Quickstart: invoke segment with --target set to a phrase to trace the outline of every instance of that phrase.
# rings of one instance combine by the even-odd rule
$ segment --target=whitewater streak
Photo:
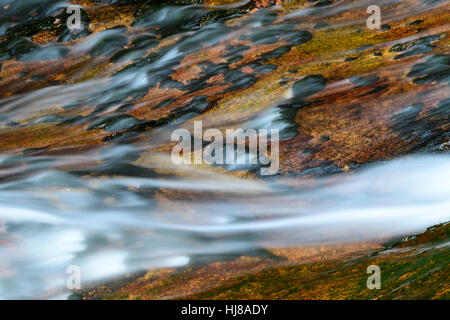
[[[444,154],[411,157],[386,162],[349,174],[310,180],[291,178],[252,181],[201,172],[192,174],[187,178],[170,180],[136,177],[108,177],[100,182],[93,178],[81,179],[68,173],[51,171],[2,185],[0,191],[0,298],[36,298],[47,292],[63,293],[67,266],[80,265],[84,282],[96,281],[146,269],[187,265],[193,256],[243,252],[262,247],[277,247],[367,241],[391,238],[423,231],[426,227],[450,220],[450,155]],[[216,200],[166,200],[162,206],[155,198],[139,196],[136,191],[143,191],[158,187],[186,191],[219,192],[223,196]],[[119,200],[115,203],[106,202],[103,192]]]

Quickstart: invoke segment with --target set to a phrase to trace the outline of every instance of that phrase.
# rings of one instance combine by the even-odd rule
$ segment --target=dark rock
[[[320,7],[329,5],[333,2],[329,0],[308,0],[308,2],[313,3],[314,3],[314,7]]]
[[[350,78],[349,80],[354,84],[356,88],[367,86],[368,86],[377,82],[380,78],[377,76],[371,76],[366,78],[358,77]]]
[[[139,36],[134,39],[131,43],[134,47],[139,48],[150,49],[158,46],[159,45],[159,41],[153,36],[147,35],[142,35],[144,36]]]
[[[111,59],[112,62],[123,62],[135,60],[144,57],[146,53],[146,49],[128,48],[119,51],[112,56]]]
[[[66,29],[59,34],[58,38],[58,42],[62,42],[64,43],[69,42],[89,36],[91,33],[88,29],[88,25],[84,25],[82,29],[78,30],[72,30]]]
[[[335,165],[331,165],[327,166],[323,166],[319,167],[308,168],[304,170],[300,173],[300,176],[325,176],[340,173],[342,169],[339,167]]]
[[[318,150],[317,148],[306,148],[302,150],[302,154],[306,156],[308,156],[312,154]]]
[[[360,47],[355,50],[356,52],[360,52],[373,47],[373,45],[371,44],[367,44],[369,45],[365,45]]]
[[[305,43],[312,39],[312,37],[313,37],[311,33],[307,31],[300,31],[294,30],[281,35],[282,39],[286,38],[290,45],[293,46],[297,46],[301,44]]]
[[[142,123],[142,121],[133,117],[129,115],[123,114],[112,114],[99,118],[91,123],[88,128],[88,130],[101,129],[111,132],[119,131],[129,129],[133,127]]]
[[[0,62],[3,61],[11,59],[11,55],[7,52],[2,50],[0,50]]]
[[[179,113],[183,113],[184,114],[193,112],[194,113],[201,114],[206,112],[214,108],[217,104],[215,101],[207,101],[208,96],[196,96],[196,97],[192,99],[188,106],[183,107],[181,108],[177,108],[175,111]]]
[[[428,57],[424,63],[420,63],[413,66],[407,76],[416,78],[412,81],[417,84],[421,84],[430,82],[434,81],[443,82],[450,82],[450,55],[444,54],[435,54]]]
[[[163,108],[171,104],[177,100],[175,99],[167,99],[161,102],[157,105],[151,108],[154,109],[158,109]]]
[[[432,42],[439,39],[441,35],[436,35],[434,36],[430,36],[424,37],[414,40],[399,44],[397,44],[390,48],[389,52],[398,52],[405,51],[405,52],[396,56],[395,59],[399,59],[410,56],[421,54],[425,54],[430,52],[436,47],[430,44]]]
[[[325,28],[329,26],[329,24],[323,21],[321,21],[317,23],[316,24],[314,27],[314,29],[319,30]]]
[[[395,125],[400,126],[407,124],[416,118],[422,109],[423,105],[423,103],[417,103],[412,105],[405,108],[399,112],[393,115],[391,118],[394,122]]]
[[[389,88],[386,86],[378,86],[368,92],[362,95],[364,96],[372,94],[375,94],[380,93],[387,90]]]
[[[327,79],[320,75],[310,75],[300,80],[295,82],[292,88],[295,99],[304,99],[324,89],[327,83]]]
[[[62,46],[52,45],[48,45],[50,46],[40,48],[35,50],[31,53],[23,57],[19,60],[24,61],[45,61],[54,60],[58,59],[63,58],[68,54],[70,50],[67,48]]]
[[[48,123],[56,122],[60,122],[61,118],[60,116],[52,115],[47,115],[49,116],[45,116],[32,121],[32,122],[28,123],[31,124]]]
[[[69,116],[61,118],[61,120],[60,120],[62,124],[77,124],[86,123],[88,120],[88,118],[78,115],[72,115],[74,116]]]
[[[229,59],[228,58],[227,64],[229,64],[230,65],[240,61],[243,60],[243,56],[237,56],[233,57]]]
[[[104,35],[100,34],[101,39],[99,39],[89,52],[90,55],[95,56],[109,56],[119,49],[123,48],[128,42],[128,38],[123,35],[116,33],[112,33],[109,31],[103,31]]]
[[[277,69],[277,66],[272,64],[264,64],[262,65],[250,65],[254,71],[258,74],[263,74],[272,72]]]
[[[3,44],[2,45],[3,49],[7,51],[12,56],[20,59],[22,57],[32,52],[38,48],[38,46],[33,43],[28,39],[26,38],[21,37]]]
[[[436,108],[434,108],[430,111],[429,116],[433,118],[440,118],[443,120],[449,120],[450,112],[450,98],[446,98],[448,99],[441,100]]]
[[[283,46],[269,52],[264,53],[260,55],[260,57],[259,61],[262,62],[266,62],[272,59],[278,58],[282,56],[286,53],[290,51],[290,47],[288,46]]]
[[[415,20],[411,22],[406,24],[408,26],[412,26],[421,24],[424,20]]]

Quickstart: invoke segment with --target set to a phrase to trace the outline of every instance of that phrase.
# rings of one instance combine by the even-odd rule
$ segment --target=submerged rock
[[[425,54],[432,51],[436,47],[430,43],[436,40],[440,39],[440,35],[436,35],[434,36],[430,36],[421,38],[403,43],[395,45],[388,50],[392,52],[396,52],[407,51],[403,53],[396,56],[395,59],[399,59],[415,55],[421,54]]]
[[[433,81],[444,82],[450,82],[450,55],[444,54],[436,54],[427,58],[425,62],[417,64],[413,66],[408,74],[408,77],[414,77],[413,83],[420,84],[428,83]]]
[[[105,130],[109,132],[114,132],[129,129],[138,125],[142,123],[142,121],[135,118],[129,115],[123,114],[112,114],[99,118],[91,123],[88,128],[88,130],[101,129]]]
[[[292,88],[294,99],[301,100],[306,98],[324,89],[327,83],[327,79],[321,75],[309,75],[300,80],[295,82]]]

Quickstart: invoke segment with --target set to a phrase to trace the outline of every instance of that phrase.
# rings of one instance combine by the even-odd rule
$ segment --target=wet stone
[[[440,101],[439,105],[429,111],[424,116],[420,117],[419,113],[421,112],[422,105],[421,103],[415,104],[406,108],[393,116],[394,124],[394,129],[399,132],[403,140],[408,143],[408,151],[428,152],[440,150],[442,144],[448,141],[448,132],[443,129],[439,128],[443,123],[447,123],[450,116],[450,99],[447,99]]]
[[[19,123],[15,121],[10,121],[5,124],[7,127],[15,127],[20,126],[20,123]]]
[[[71,30],[67,29],[61,32],[58,37],[58,42],[62,42],[64,43],[72,41],[86,37],[90,35],[92,33],[88,30],[88,26],[87,24],[82,26],[82,29],[78,30]]]
[[[21,37],[11,41],[6,42],[1,44],[3,50],[6,50],[12,56],[20,59],[22,57],[30,53],[38,48],[39,47],[26,38]]]
[[[447,120],[449,119],[450,115],[450,98],[446,98],[448,99],[441,100],[436,108],[434,108],[430,111],[429,116],[435,118],[444,118]]]
[[[417,117],[422,109],[423,105],[423,103],[417,103],[412,105],[405,108],[392,116],[391,118],[394,122],[395,125],[400,126],[407,124],[406,125]]]
[[[323,21],[321,21],[317,23],[316,24],[314,27],[314,29],[319,30],[325,28],[329,26],[329,24]]]
[[[307,31],[292,31],[290,32],[282,35],[282,39],[286,38],[290,45],[295,46],[305,43],[312,39],[312,37],[313,37],[311,33]]]
[[[332,3],[331,1],[327,0],[307,0],[308,1],[306,2],[313,3],[314,8],[315,7],[319,7],[328,5]]]
[[[22,154],[27,156],[31,155],[35,155],[46,151],[49,149],[46,147],[43,147],[39,148],[28,148],[23,150]]]
[[[232,18],[237,18],[243,15],[246,11],[245,5],[244,7],[232,8],[223,10],[218,10],[206,13],[205,15],[200,18],[199,23],[200,26],[205,26],[212,23],[217,22],[222,22],[222,23]]]
[[[318,2],[314,4],[315,7],[319,7],[326,6],[332,4],[332,1],[328,0],[318,0],[320,1],[316,1]]]
[[[172,80],[169,78],[167,78],[160,82],[160,87],[163,88],[184,90],[184,84],[181,82],[176,80]]]
[[[121,102],[118,100],[112,100],[114,101],[110,101],[97,104],[94,110],[91,114],[98,114],[107,111],[109,108],[114,107],[115,104],[119,104]]]
[[[227,52],[227,56],[233,57],[237,56],[241,56],[247,52],[250,48],[251,47],[243,45],[229,46],[228,44],[226,48]]]
[[[430,36],[424,37],[414,40],[399,44],[394,45],[389,51],[394,52],[398,52],[405,51],[405,52],[396,56],[395,59],[399,59],[410,56],[421,54],[425,54],[430,52],[436,47],[430,44],[432,42],[439,39],[441,35]]]
[[[61,117],[60,116],[52,115],[48,115],[50,116],[45,116],[37,119],[30,122],[30,124],[48,123],[56,123],[61,121]]]
[[[372,76],[368,77],[364,77],[366,78],[360,77],[356,77],[348,79],[354,84],[356,88],[367,86],[368,86],[377,82],[380,78],[377,76]]]
[[[300,80],[295,82],[292,88],[295,99],[304,99],[324,89],[326,85],[327,79],[320,75],[310,75]]]
[[[450,82],[450,55],[444,54],[436,54],[428,57],[424,63],[420,63],[413,66],[407,76],[416,78],[412,81],[417,84],[421,84],[428,83],[433,81],[444,82]]]
[[[250,17],[250,18],[243,22],[244,25],[248,23],[254,23],[256,22],[262,25],[268,25],[274,23],[278,15],[274,12],[269,10],[260,10],[256,12]]]
[[[47,75],[35,75],[37,76],[32,76],[31,79],[33,81],[39,81],[43,80],[47,78]]]
[[[272,72],[277,69],[277,66],[272,64],[262,64],[264,65],[250,64],[252,65],[248,65],[258,74],[264,74]]]
[[[151,49],[156,47],[159,45],[159,41],[153,36],[145,35],[143,36],[139,36],[136,38],[131,42],[134,47],[139,48]]]
[[[250,74],[243,73],[239,70],[235,69],[229,69],[222,75],[224,75],[226,83],[230,83],[232,85],[224,92],[229,92],[241,89],[244,89],[249,87],[256,83],[257,79],[254,75]]]
[[[194,113],[201,114],[206,112],[214,108],[217,104],[215,101],[207,101],[208,96],[196,96],[196,97],[192,99],[188,106],[180,108],[174,110],[178,113],[184,113],[184,114],[193,112]]]
[[[129,111],[135,108],[136,106],[132,103],[127,103],[125,104],[124,104],[117,109],[117,112],[124,112]]]
[[[5,36],[8,29],[9,29],[12,24],[11,19],[10,19],[7,17],[0,17],[0,37]]]
[[[259,61],[264,62],[265,62],[272,59],[278,58],[282,56],[286,53],[290,51],[290,47],[288,46],[283,46],[271,51],[261,54]]]
[[[41,31],[46,30],[52,30],[60,28],[55,24],[57,17],[45,17],[45,18],[38,20],[31,21],[26,23],[19,24],[7,30],[6,34],[9,39],[14,39],[20,37],[30,37],[36,34]]]
[[[171,104],[177,100],[175,99],[167,99],[161,102],[157,105],[151,108],[154,109],[160,109],[165,107]]]
[[[355,50],[356,52],[360,52],[368,49],[373,47],[373,45],[371,44],[367,44],[369,45],[365,45],[360,47]]]
[[[66,47],[50,45],[46,47],[42,47],[25,56],[20,60],[25,61],[46,61],[59,59],[63,58],[68,54],[70,50]]]
[[[306,148],[301,151],[303,155],[308,156],[314,153],[319,149],[317,148]]]
[[[205,96],[196,96],[191,102],[190,106],[196,113],[201,114],[206,112],[214,108],[218,104],[214,101],[206,101],[207,97]]]
[[[175,34],[183,32],[198,30],[202,24],[202,18],[210,12],[197,7],[183,6],[172,7],[172,8],[151,5],[147,8],[142,10],[138,10],[138,16],[132,26],[140,28],[157,27],[157,32],[163,37],[168,37]],[[164,20],[158,19],[162,16],[166,16]]]
[[[280,105],[279,104],[279,108],[284,109],[288,109],[295,110],[295,112],[297,112],[296,110],[307,106],[315,102],[313,101],[309,101],[307,102],[303,100],[293,98],[286,101]]]
[[[123,62],[130,61],[144,57],[146,53],[146,49],[128,48],[119,51],[112,56],[111,59],[112,62]]]
[[[91,123],[88,128],[88,130],[101,129],[106,131],[111,132],[119,131],[129,129],[133,127],[142,123],[142,121],[133,117],[129,115],[123,114],[112,114],[99,118]]]
[[[11,55],[7,52],[2,50],[0,50],[0,62],[3,61],[11,59]]]
[[[88,122],[88,118],[78,115],[74,115],[72,116],[62,117],[60,121],[64,124],[71,124],[69,125],[78,124],[86,123]]]
[[[320,138],[320,142],[326,142],[330,140],[330,137],[328,136],[323,136]]]
[[[237,56],[233,57],[229,59],[228,58],[227,64],[231,64],[230,65],[241,61],[243,60],[243,56]]]
[[[281,128],[279,134],[280,139],[290,139],[298,135],[298,129],[299,125],[296,123],[295,119],[298,109],[290,106],[286,107],[282,105],[277,108],[279,115],[276,119],[271,122],[271,127],[276,128]]]
[[[68,20],[69,16],[65,7],[56,9],[50,12],[50,10],[44,10],[39,13],[35,12],[30,19],[26,19],[24,23],[18,24],[10,28],[5,32],[9,40],[15,39],[21,37],[31,37],[42,31],[53,31],[57,37],[58,36],[59,41],[70,41],[77,37],[68,37],[72,32],[67,27],[66,21]],[[89,23],[89,18],[86,12],[83,8],[80,8],[81,16],[81,22],[83,29],[79,32],[83,31],[83,36],[89,35],[88,27]],[[36,6],[36,2],[32,3]]]
[[[383,24],[382,26],[381,24],[381,29],[382,31],[386,31],[391,29],[391,26],[387,24]]]
[[[339,167],[334,165],[329,165],[331,166],[325,166],[309,168],[304,170],[300,173],[300,176],[326,176],[339,173],[343,170]]]
[[[252,41],[254,45],[271,44],[275,43],[280,40],[279,36],[279,33],[273,32],[271,32],[267,30],[255,30],[249,35],[245,35],[240,37],[239,39],[245,41]]]
[[[119,49],[127,45],[128,39],[124,36],[120,34],[108,34],[95,44],[90,51],[89,54],[93,56],[109,56]]]
[[[386,86],[378,86],[373,89],[362,95],[363,96],[374,94],[378,94],[387,90],[389,88]]]
[[[415,20],[411,22],[406,24],[408,26],[413,26],[421,24],[424,20],[417,19],[419,20]]]
[[[81,106],[85,103],[84,102],[83,100],[74,100],[76,101],[71,101],[66,104],[65,103],[62,107],[65,109],[76,108]]]

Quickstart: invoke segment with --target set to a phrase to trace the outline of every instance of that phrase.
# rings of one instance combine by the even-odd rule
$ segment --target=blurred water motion
[[[448,147],[450,57],[441,48],[448,48],[448,22],[434,21],[431,12],[449,13],[446,1],[384,1],[383,29],[367,43],[364,39],[365,10],[371,1],[335,1],[327,5],[282,11],[279,6],[263,9],[249,15],[248,0],[224,7],[169,5],[146,8],[130,16],[136,21],[121,20],[117,25],[106,19],[92,34],[72,35],[63,30],[57,40],[35,45],[18,25],[57,15],[67,6],[66,1],[22,1],[0,0],[2,10],[0,32],[6,38],[1,47],[0,105],[0,298],[65,297],[68,265],[81,266],[83,282],[89,283],[153,268],[186,266],[199,257],[212,262],[216,256],[268,248],[344,243],[389,239],[425,230],[428,226],[450,220],[450,159]],[[170,133],[178,127],[190,128],[194,119],[203,121],[204,128],[275,128],[281,130],[281,174],[263,179],[254,174],[254,168],[195,166],[175,166],[170,159]],[[406,28],[404,22],[423,15],[430,19],[420,28],[421,18],[408,23],[415,30],[383,37],[390,24]],[[348,48],[340,44],[350,37]],[[361,12],[348,19],[348,12]],[[303,51],[298,48],[313,43]]]

